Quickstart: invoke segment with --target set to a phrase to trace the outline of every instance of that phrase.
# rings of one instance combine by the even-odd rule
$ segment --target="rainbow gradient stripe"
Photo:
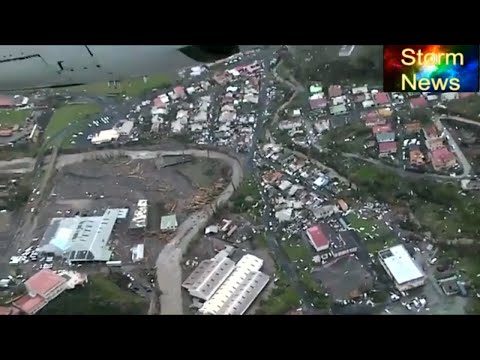
[[[479,92],[479,45],[384,45],[384,91],[390,92],[413,91],[419,91],[412,88],[402,89],[402,73],[411,78],[415,77],[418,81],[423,78],[432,79],[449,79],[456,78],[460,80],[460,87],[459,92]],[[442,53],[461,53],[464,57],[464,66],[458,65],[446,64],[445,61],[437,65],[426,65],[420,66],[416,64],[411,66],[407,66],[401,63],[402,55],[402,51],[408,48],[412,49],[416,51],[421,50],[424,54],[429,53],[439,54]],[[433,92],[435,90],[428,90]]]

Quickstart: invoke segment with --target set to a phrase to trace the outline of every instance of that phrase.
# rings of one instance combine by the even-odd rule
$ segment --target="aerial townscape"
[[[215,62],[180,69],[175,75],[160,74],[109,82],[1,93],[0,103],[0,315],[95,315],[347,315],[351,314],[402,315],[480,314],[480,160],[480,93],[389,93],[382,91],[382,46],[311,46],[261,46]]]

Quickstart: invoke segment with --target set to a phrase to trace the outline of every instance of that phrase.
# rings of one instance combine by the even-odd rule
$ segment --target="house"
[[[411,166],[423,166],[425,163],[425,158],[422,152],[417,148],[418,149],[414,149],[410,150],[409,155],[409,162]]]
[[[347,99],[346,100],[346,96],[342,95],[344,96],[341,96],[335,97],[331,99],[334,106],[342,104],[345,104]]]
[[[410,102],[410,107],[413,109],[419,108],[423,108],[427,106],[428,105],[428,101],[423,96],[419,96],[421,97],[418,97],[410,99],[409,104]]]
[[[393,132],[386,132],[382,133],[377,133],[376,135],[376,139],[378,143],[391,142],[393,142],[395,139],[395,133]]]
[[[361,103],[365,101],[366,99],[366,98],[365,94],[356,94],[355,96],[354,94],[353,101],[355,103]],[[373,104],[372,105],[373,107]]]
[[[370,108],[374,106],[375,106],[375,102],[372,100],[368,99],[363,101],[362,102],[362,107],[365,109]]]
[[[311,244],[317,252],[323,251],[328,249],[329,247],[329,240],[322,228],[318,225],[314,225],[314,226],[309,227],[306,232],[306,234]]]
[[[330,107],[330,111],[331,115],[341,115],[347,113],[347,108],[345,104],[340,104],[338,105],[332,106]]]
[[[317,219],[324,219],[329,217],[338,212],[338,208],[336,206],[332,205],[328,205],[324,206],[320,206],[322,207],[312,209],[313,216]]]
[[[32,315],[38,312],[50,302],[67,289],[67,279],[48,269],[43,269],[35,274],[27,280],[25,281],[25,285],[27,292],[27,294],[21,297],[14,302],[13,305],[27,315]]]
[[[453,92],[448,92],[446,93],[442,93],[440,96],[442,101],[448,101],[455,100],[459,98],[459,93]]]
[[[387,122],[385,118],[381,116],[380,115],[378,112],[375,111],[367,113],[364,117],[365,119],[365,124],[367,127],[371,127],[379,125],[385,125]]]
[[[419,133],[422,129],[421,123],[419,121],[415,121],[413,122],[407,123],[404,125],[404,129],[406,134],[411,135],[417,133]]]
[[[389,94],[384,92],[378,92],[373,96],[374,98],[375,104],[378,106],[385,105],[391,103],[391,100]]]
[[[368,93],[368,87],[366,86],[362,86],[360,87],[356,87],[352,88],[352,94],[356,95],[357,94],[364,94]]]
[[[378,134],[379,133],[383,133],[392,132],[392,128],[390,124],[386,124],[384,125],[377,125],[372,128],[372,131],[374,135]]]
[[[356,235],[354,231],[348,230],[339,232],[337,236],[332,239],[329,249],[331,254],[334,258],[338,258],[344,256],[354,253],[358,250],[358,245],[356,239]]]
[[[385,142],[379,143],[379,156],[381,157],[385,157],[389,155],[394,154],[397,152],[397,142],[393,141],[391,142]]]
[[[339,85],[331,85],[328,90],[329,98],[332,98],[336,97],[341,96],[343,92],[342,91],[342,87]]]
[[[314,84],[316,85],[311,85],[309,88],[310,93],[313,94],[321,93],[323,90],[322,86],[320,85]]]
[[[380,115],[381,116],[386,118],[392,115],[393,114],[393,110],[387,107],[385,108],[380,108],[377,110]]]
[[[435,150],[431,151],[431,160],[433,168],[437,171],[445,170],[450,168],[456,165],[456,158],[454,154],[446,147],[442,147]]]
[[[427,148],[431,151],[444,147],[444,142],[442,138],[434,138],[426,140],[425,144]]]
[[[186,96],[185,89],[183,86],[176,86],[173,90],[176,96],[182,98],[184,98]]]
[[[0,108],[12,108],[16,106],[16,105],[15,101],[13,97],[9,96],[0,95]]]
[[[312,96],[309,100],[309,103],[312,110],[322,109],[326,107],[327,105],[327,101],[325,98],[317,97]]]
[[[383,250],[378,253],[379,262],[394,282],[394,284],[399,291],[405,291],[424,285],[426,276],[416,262],[411,257],[406,249],[403,245],[399,245]]]
[[[428,140],[432,139],[436,139],[440,137],[439,131],[438,130],[436,126],[432,124],[432,125],[423,128],[423,133],[426,139]]]

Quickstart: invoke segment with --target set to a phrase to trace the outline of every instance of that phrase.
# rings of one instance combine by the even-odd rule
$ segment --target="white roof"
[[[102,143],[107,142],[118,139],[119,135],[118,131],[115,129],[108,129],[110,130],[105,130],[101,131],[92,138],[91,141],[93,143]]]
[[[220,315],[242,315],[260,293],[269,281],[269,276],[259,271],[263,265],[263,260],[251,254],[247,254],[242,257],[235,267],[235,269],[209,300],[205,302],[200,311],[205,314]]]
[[[212,259],[202,261],[199,265],[189,276],[183,283],[182,287],[186,288],[192,296],[205,300],[209,300],[215,292],[222,284],[229,275],[234,271],[235,265],[234,261],[227,257],[217,257]]]
[[[393,247],[386,250],[381,251],[379,254],[383,262],[390,272],[397,284],[402,284],[424,277],[424,273],[420,269],[411,257],[408,252],[403,245],[398,245]]]

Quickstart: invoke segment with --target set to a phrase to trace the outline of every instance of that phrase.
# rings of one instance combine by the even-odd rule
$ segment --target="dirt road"
[[[193,214],[179,226],[173,238],[163,249],[156,260],[156,271],[158,286],[161,291],[160,301],[161,314],[183,314],[183,308],[181,288],[182,279],[181,260],[190,243],[207,224],[215,209],[227,202],[243,179],[243,172],[241,164],[238,160],[223,153],[203,150],[192,149],[181,151],[151,151],[105,150],[86,153],[65,155],[59,156],[55,167],[59,169],[67,165],[91,159],[116,156],[127,156],[133,159],[153,159],[160,156],[189,155],[196,157],[207,157],[225,162],[232,168],[231,182],[215,201],[204,209]]]

